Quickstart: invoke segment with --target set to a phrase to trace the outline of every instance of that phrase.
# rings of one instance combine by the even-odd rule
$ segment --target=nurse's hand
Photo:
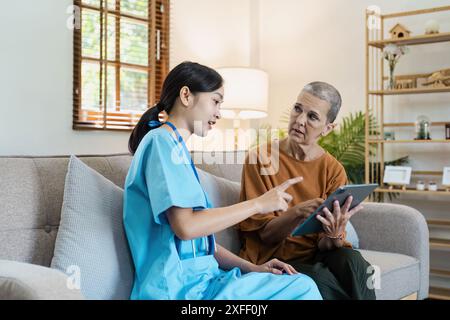
[[[279,275],[286,273],[290,275],[294,274],[298,274],[298,273],[292,266],[277,259],[273,259],[261,265],[255,265],[255,267],[254,271],[257,272],[271,273]]]
[[[289,179],[282,184],[274,188],[255,199],[254,199],[258,212],[262,214],[266,213],[270,213],[274,211],[286,211],[288,208],[288,203],[294,198],[289,194],[284,191],[296,183],[303,181],[303,177],[297,177],[295,178]]]

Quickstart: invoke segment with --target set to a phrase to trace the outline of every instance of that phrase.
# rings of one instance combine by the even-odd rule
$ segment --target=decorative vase
[[[395,65],[394,63],[390,63],[389,66],[389,80],[388,89],[390,90],[394,90],[395,88],[395,82],[394,75]]]

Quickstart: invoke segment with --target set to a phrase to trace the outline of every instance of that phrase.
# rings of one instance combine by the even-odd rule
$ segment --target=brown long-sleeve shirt
[[[344,167],[331,155],[327,152],[317,159],[310,161],[301,161],[294,158],[282,150],[277,151],[277,141],[271,143],[260,148],[251,150],[247,156],[243,167],[240,200],[243,201],[252,199],[261,195],[291,178],[302,176],[305,180],[290,187],[286,191],[294,197],[289,205],[291,207],[299,203],[316,198],[325,199],[339,187],[347,183],[347,177]],[[260,237],[260,232],[268,222],[284,212],[274,212],[269,214],[257,214],[240,223],[237,227],[242,244],[240,256],[245,259],[257,264],[261,264],[273,258],[277,258],[285,261],[293,259],[308,260],[314,256],[318,250],[318,243],[324,234],[313,234],[301,236],[289,236],[279,244],[271,245],[263,242]],[[344,246],[351,247],[350,242],[344,241]],[[279,159],[277,167],[276,163],[277,154]]]

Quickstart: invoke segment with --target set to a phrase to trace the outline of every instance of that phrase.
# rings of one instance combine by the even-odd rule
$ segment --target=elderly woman
[[[241,201],[250,200],[261,195],[284,182],[288,178],[302,176],[305,180],[287,189],[292,196],[288,211],[279,211],[268,214],[257,214],[240,223],[238,228],[242,242],[240,256],[258,265],[274,258],[290,263],[296,270],[309,276],[314,279],[324,299],[375,299],[375,294],[368,281],[370,264],[345,239],[346,234],[345,230],[346,224],[350,217],[363,207],[358,206],[350,210],[351,196],[341,208],[336,202],[332,213],[325,208],[323,215],[317,215],[323,226],[324,232],[302,236],[291,236],[292,231],[301,223],[332,193],[340,186],[347,184],[347,176],[344,168],[335,158],[318,145],[318,139],[330,133],[335,126],[334,122],[341,106],[341,98],[339,92],[331,85],[321,82],[314,82],[307,85],[299,95],[291,111],[287,138],[267,144],[249,152],[243,169],[242,178]],[[269,162],[272,170],[266,169]]]

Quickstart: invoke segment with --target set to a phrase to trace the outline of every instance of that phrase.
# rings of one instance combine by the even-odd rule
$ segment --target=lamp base
[[[237,151],[239,146],[239,130],[241,122],[240,119],[233,119],[234,137],[234,150]]]

